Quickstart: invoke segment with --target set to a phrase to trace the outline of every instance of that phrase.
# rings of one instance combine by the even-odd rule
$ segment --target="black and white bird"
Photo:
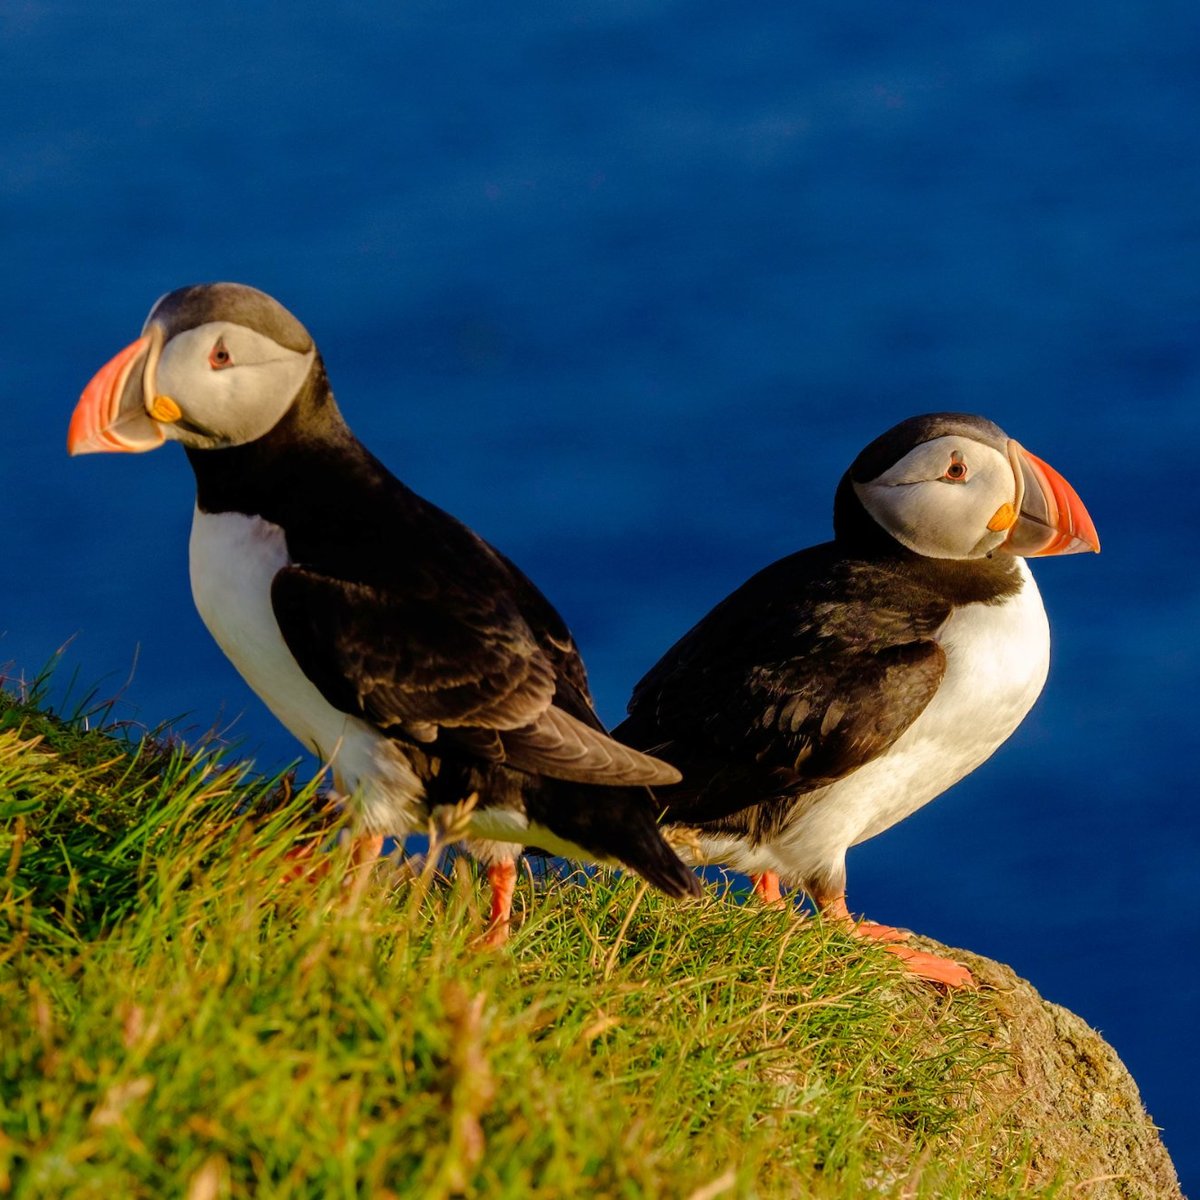
[[[356,813],[360,861],[374,857],[383,838],[425,829],[430,813],[476,796],[467,845],[488,867],[493,891],[491,940],[504,940],[521,843],[573,858],[625,864],[672,897],[698,893],[698,881],[665,842],[656,825],[657,806],[648,787],[678,780],[677,770],[610,738],[593,710],[582,661],[564,620],[520,570],[468,528],[403,485],[354,437],[338,410],[318,351],[306,328],[273,298],[249,286],[221,283],[181,288],[154,304],[140,337],[96,373],[76,406],[68,434],[69,453],[151,450],[169,440],[182,444],[194,470],[197,492],[190,544],[190,577],[197,610],[220,647],[263,702],[304,745],[332,768],[334,784]]]
[[[763,900],[778,901],[780,880],[805,892],[823,913],[889,945],[914,973],[952,985],[970,982],[966,968],[898,945],[900,931],[869,923],[852,923],[845,902],[846,850],[904,819],[980,765],[1012,734],[1042,691],[1049,664],[1049,626],[1026,557],[1100,550],[1095,528],[1080,499],[1062,477],[988,420],[968,414],[936,413],[903,421],[867,446],[844,475],[834,497],[834,540],[783,558],[751,577],[676,643],[637,685],[616,736],[679,767],[683,782],[657,791],[670,823],[695,831],[698,861],[725,864],[751,875]]]

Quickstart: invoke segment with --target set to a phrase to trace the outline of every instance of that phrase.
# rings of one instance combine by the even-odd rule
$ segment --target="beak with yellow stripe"
[[[157,397],[147,395],[147,368],[161,343],[161,337],[148,332],[116,355],[96,373],[86,387],[73,413],[68,432],[68,452],[73,455],[101,452],[142,452],[158,448],[165,439],[160,418],[154,414],[159,406]]]
[[[87,384],[72,416],[67,441],[70,455],[104,452],[145,452],[173,439],[192,449],[212,449],[245,444],[262,436],[282,419],[313,372],[318,354],[306,330],[277,302],[259,291],[239,285],[218,284],[181,289],[160,299],[149,314],[141,336],[106,363]]]

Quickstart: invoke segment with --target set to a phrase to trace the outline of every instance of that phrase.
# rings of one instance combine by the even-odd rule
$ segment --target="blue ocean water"
[[[67,461],[62,447],[69,410],[94,369],[135,337],[154,298],[183,283],[222,278],[257,284],[289,305],[317,337],[343,410],[362,438],[412,486],[460,516],[522,564],[568,617],[586,654],[602,714],[615,723],[632,683],[683,630],[760,565],[827,536],[834,484],[859,447],[902,416],[948,407],[983,412],[1059,469],[1085,498],[1105,544],[1103,555],[1036,564],[1056,639],[1051,679],[1039,707],[993,760],[932,806],[850,856],[851,907],[1002,959],[1104,1031],[1135,1074],[1189,1187],[1200,1188],[1193,1025],[1199,1001],[1195,741],[1199,595],[1194,477],[1200,408],[1200,11],[1185,2],[895,6],[856,0],[811,5],[611,0],[533,4],[166,3],[7,1],[0,14],[0,392],[4,424],[0,537],[0,660],[30,674],[69,638],[68,669],[122,698],[118,715],[148,724],[227,728],[269,765],[297,752],[212,646],[192,609],[185,571],[191,476],[178,452]]]

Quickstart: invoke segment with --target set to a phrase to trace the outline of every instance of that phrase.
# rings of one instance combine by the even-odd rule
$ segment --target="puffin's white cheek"
[[[993,548],[985,519],[978,519],[978,496],[964,486],[927,481],[921,483],[892,486],[874,484],[858,487],[860,497],[868,511],[882,527],[907,548],[926,557],[946,559],[964,559],[983,556]]]
[[[941,542],[947,552],[936,556],[965,559],[985,557],[999,547],[1007,536],[1004,530],[996,531],[988,527],[988,519],[1002,503],[997,499],[994,504],[990,488],[974,490],[957,486],[944,486],[943,490],[951,492],[947,507],[953,518],[942,525]]]
[[[979,530],[971,519],[971,506],[963,488],[952,485],[933,484],[921,487],[920,503],[914,506],[914,519],[910,534],[913,549],[927,556],[941,558],[965,558],[971,556],[979,539]]]

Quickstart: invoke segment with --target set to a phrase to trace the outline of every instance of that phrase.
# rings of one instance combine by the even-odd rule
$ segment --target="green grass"
[[[507,950],[487,953],[471,945],[482,927],[482,890],[463,862],[448,880],[384,870],[355,901],[337,881],[287,880],[286,852],[314,832],[313,797],[206,752],[112,736],[0,697],[0,1195],[22,1198],[228,1197],[669,1196],[958,1197],[1056,1195],[1029,1182],[1030,1147],[1008,1136],[980,1098],[1006,1061],[989,1036],[987,994],[945,996],[902,975],[890,956],[813,922],[739,905],[726,896],[678,906],[617,875],[521,883],[518,927]]]

